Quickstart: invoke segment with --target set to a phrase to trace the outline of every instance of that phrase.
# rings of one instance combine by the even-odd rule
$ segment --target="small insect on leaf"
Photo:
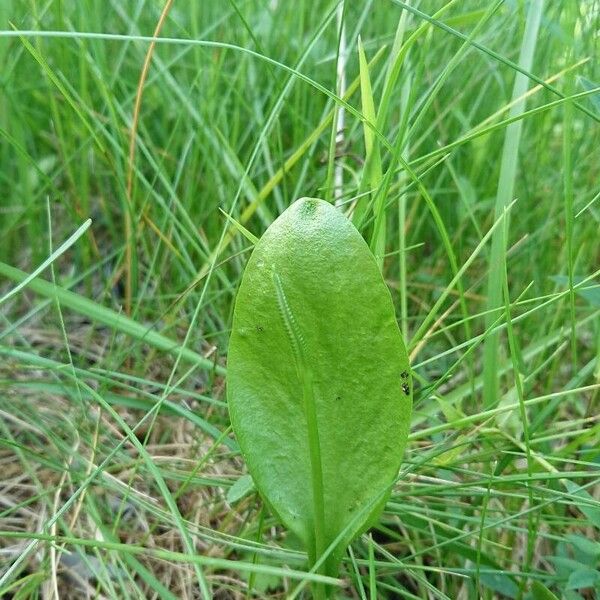
[[[311,564],[326,555],[319,572],[336,577],[340,561],[348,544],[379,517],[399,469],[408,433],[412,402],[408,358],[396,321],[391,297],[367,244],[349,220],[332,205],[317,199],[300,199],[287,209],[268,229],[256,245],[243,276],[236,301],[228,358],[228,401],[232,424],[256,488],[277,517],[304,542]],[[260,327],[260,335],[247,335]]]

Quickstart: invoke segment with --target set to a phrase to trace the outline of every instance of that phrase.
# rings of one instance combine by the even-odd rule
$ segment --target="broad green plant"
[[[412,401],[412,383],[407,352],[395,318],[392,300],[372,252],[352,223],[337,209],[323,200],[304,198],[295,202],[271,225],[257,243],[243,275],[236,301],[228,359],[228,400],[232,424],[256,487],[274,514],[304,542],[312,567],[322,574],[337,576],[340,562],[349,543],[379,518],[399,469],[409,429]],[[315,589],[315,596],[323,597],[328,590]]]

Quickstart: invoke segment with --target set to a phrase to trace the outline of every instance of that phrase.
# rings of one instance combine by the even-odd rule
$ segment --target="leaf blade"
[[[304,541],[313,564],[323,548],[330,545],[363,507],[376,499],[375,508],[347,533],[326,562],[325,573],[336,572],[338,559],[349,541],[377,517],[386,501],[377,497],[396,477],[408,431],[412,394],[407,354],[396,322],[391,298],[368,246],[353,225],[331,205],[320,200],[302,199],[291,206],[264,234],[250,258],[238,292],[228,359],[228,400],[232,424],[256,487],[282,522]],[[318,515],[312,453],[318,441],[322,471],[323,515]],[[304,384],[307,374],[313,397],[317,428],[311,425]],[[323,540],[317,540],[319,523],[324,521]]]

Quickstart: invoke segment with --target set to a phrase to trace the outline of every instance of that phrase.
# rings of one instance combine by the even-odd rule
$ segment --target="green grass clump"
[[[598,188],[600,94],[597,34],[600,22],[599,2],[376,0],[360,2],[247,2],[3,0],[0,4],[0,355],[0,501],[0,597],[219,598],[308,598],[312,584],[325,577],[309,570],[297,540],[280,528],[251,485],[229,424],[225,395],[226,355],[236,291],[254,241],[286,207],[301,196],[325,197],[350,216],[372,249],[393,296],[401,329],[408,342],[416,386],[412,427],[404,463],[379,524],[352,544],[337,581],[341,598],[592,598],[600,584],[600,424],[597,419],[600,378],[600,194]]]

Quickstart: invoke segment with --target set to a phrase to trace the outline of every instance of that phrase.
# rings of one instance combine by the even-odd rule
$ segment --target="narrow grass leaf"
[[[516,180],[522,125],[522,121],[518,121],[506,127],[495,206],[495,218],[498,219],[504,209],[512,200]],[[506,250],[504,241],[508,236],[509,224],[506,220],[503,229],[497,230],[492,239],[489,273],[487,284],[487,308],[491,311],[502,305],[502,287]],[[497,400],[499,391],[498,369],[499,337],[498,333],[493,333],[484,341],[484,406],[489,407]],[[544,4],[543,0],[531,3],[529,7],[519,60],[521,70],[530,71],[533,59]],[[528,77],[519,71],[515,77],[512,98],[521,100],[514,103],[510,112],[511,118],[520,115],[525,109],[525,101],[523,97],[528,85]],[[486,327],[489,327],[494,319],[493,312],[486,319]]]
[[[26,277],[16,286],[0,298],[0,305],[9,299],[23,289],[55,261],[60,256],[66,252],[87,230],[91,224],[91,219],[88,219],[62,244],[38,267],[30,274]]]
[[[18,269],[0,262],[0,274],[20,283],[27,281],[27,286],[39,295],[49,298],[57,298],[63,306],[80,314],[156,348],[175,355],[181,354],[182,358],[197,364],[202,368],[221,374],[225,373],[224,368],[205,358],[196,352],[185,347],[126,316],[75,293],[50,283],[37,277],[32,279],[29,275]]]

